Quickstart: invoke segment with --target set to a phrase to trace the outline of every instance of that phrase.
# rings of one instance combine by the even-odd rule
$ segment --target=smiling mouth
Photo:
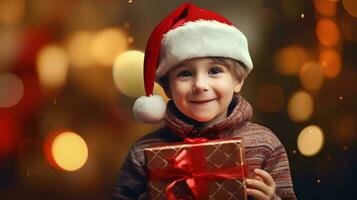
[[[198,104],[207,103],[212,101],[215,99],[212,99],[208,100],[198,100],[190,101],[191,103]]]

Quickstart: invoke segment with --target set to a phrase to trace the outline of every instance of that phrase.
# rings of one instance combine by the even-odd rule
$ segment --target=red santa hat
[[[200,8],[190,3],[184,3],[175,10],[156,26],[149,39],[146,47],[144,63],[144,81],[146,96],[139,97],[136,101],[133,108],[135,117],[140,120],[147,123],[155,123],[161,120],[165,116],[166,105],[161,96],[153,95],[154,82],[159,80],[173,67],[183,61],[188,59],[200,57],[225,57],[237,60],[243,63],[249,72],[253,67],[252,61],[249,53],[247,40],[243,33],[239,30],[229,21],[220,15],[211,11]]]

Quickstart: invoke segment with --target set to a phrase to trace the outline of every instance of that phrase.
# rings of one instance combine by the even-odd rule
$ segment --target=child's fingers
[[[264,182],[254,179],[246,179],[247,187],[247,188],[251,189],[255,189],[258,190],[267,195],[269,194],[269,188]]]
[[[267,195],[260,191],[259,190],[247,188],[247,195],[252,197],[257,200],[269,200],[269,197]]]
[[[265,181],[260,177],[258,176],[255,176],[255,180],[256,179],[263,182]]]
[[[254,171],[256,175],[257,175],[263,179],[263,180],[268,186],[275,187],[275,182],[272,177],[269,173],[261,169],[255,169]]]

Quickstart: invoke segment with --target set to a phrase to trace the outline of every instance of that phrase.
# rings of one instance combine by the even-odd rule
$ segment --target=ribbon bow
[[[244,178],[246,173],[245,172],[245,166],[237,165],[233,167],[224,169],[217,169],[209,171],[206,170],[206,162],[204,154],[205,148],[203,145],[196,145],[191,147],[191,151],[184,149],[179,152],[179,153],[169,160],[170,168],[164,169],[158,169],[150,170],[149,172],[151,180],[174,179],[171,183],[168,184],[165,190],[166,195],[169,200],[178,200],[173,191],[175,185],[181,181],[185,181],[187,185],[193,194],[195,198],[199,200],[208,199],[208,191],[207,182],[220,180],[225,179],[231,179]],[[205,138],[195,138],[191,139],[187,138],[186,137],[185,142],[192,144],[203,143],[208,140]]]

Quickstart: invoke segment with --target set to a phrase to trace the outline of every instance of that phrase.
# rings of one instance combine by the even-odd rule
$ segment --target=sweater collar
[[[183,138],[188,137],[204,137],[212,139],[226,137],[223,135],[229,134],[230,130],[238,126],[240,126],[246,121],[251,120],[252,116],[252,107],[244,98],[239,95],[235,95],[232,100],[229,106],[228,111],[228,116],[223,120],[214,124],[212,124],[200,130],[196,128],[191,124],[189,123],[189,119],[183,114],[179,111],[175,105],[172,100],[169,101],[167,107],[165,118],[166,125],[169,129]]]

